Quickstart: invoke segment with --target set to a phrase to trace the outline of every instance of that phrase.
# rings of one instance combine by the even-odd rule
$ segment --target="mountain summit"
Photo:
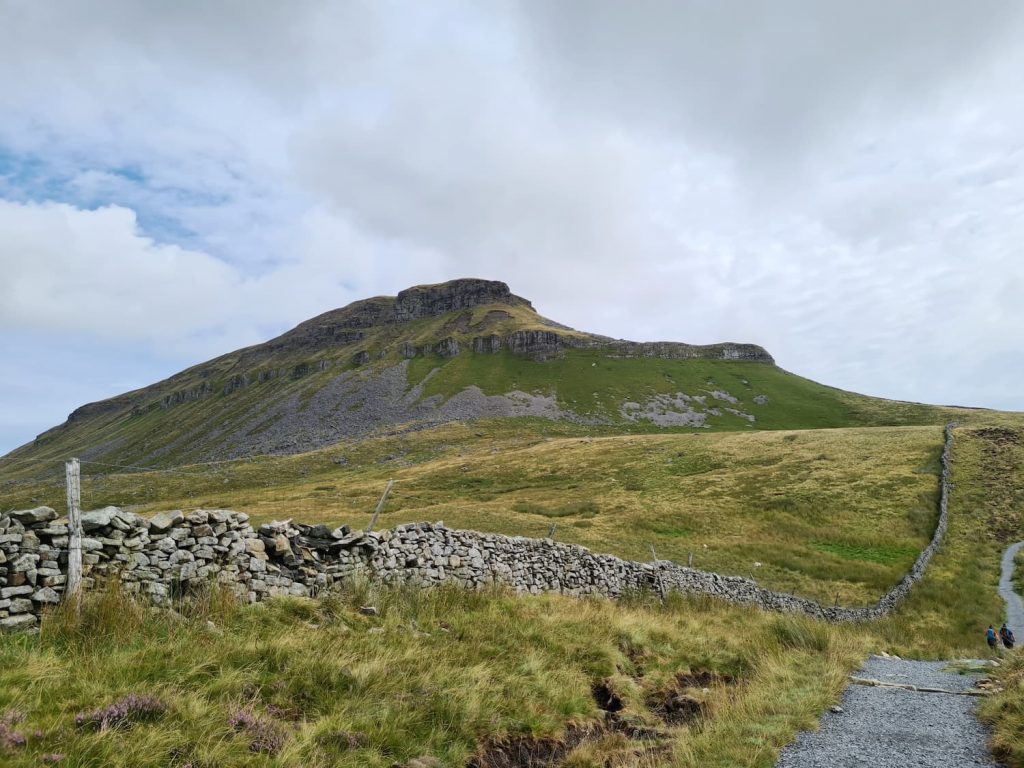
[[[416,428],[450,421],[492,417],[539,417],[593,425],[616,424],[632,429],[788,427],[787,414],[798,406],[803,418],[821,426],[838,425],[837,392],[779,370],[761,346],[728,342],[703,346],[672,342],[632,342],[581,332],[540,316],[529,301],[512,293],[504,282],[462,279],[404,289],[398,295],[369,298],[320,315],[271,340],[215,358],[148,387],[77,408],[66,421],[11,454],[20,458],[62,458],[70,455],[128,463],[169,464],[271,453],[295,453],[383,430]]]

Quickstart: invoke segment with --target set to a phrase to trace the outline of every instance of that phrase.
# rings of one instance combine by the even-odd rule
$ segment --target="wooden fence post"
[[[366,533],[370,533],[373,529],[384,506],[386,499],[394,484],[394,480],[390,479],[376,508],[369,524],[366,529]]]
[[[653,544],[651,544],[650,548],[653,564],[656,570],[658,591],[661,604],[664,604],[665,596],[665,590],[660,568],[655,549]]]
[[[82,572],[82,543],[80,465],[78,458],[72,458],[66,465],[66,482],[69,536],[68,567],[64,593],[64,601],[72,601],[77,613],[80,607],[79,592],[81,588]]]

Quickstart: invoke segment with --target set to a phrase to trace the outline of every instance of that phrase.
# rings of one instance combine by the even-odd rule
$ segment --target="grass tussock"
[[[995,680],[1003,690],[995,695],[984,700],[979,709],[980,718],[992,729],[991,742],[994,754],[1010,768],[1021,768],[1024,764],[1024,654],[1018,651],[1008,657],[996,672]]]
[[[17,719],[7,726],[26,741],[3,749],[3,765],[34,766],[47,754],[74,756],[73,765],[136,766],[387,766],[433,755],[445,766],[463,766],[490,741],[512,738],[561,740],[576,727],[596,728],[595,735],[566,750],[567,766],[623,765],[770,765],[773,752],[837,695],[843,676],[863,650],[863,641],[809,619],[783,618],[708,601],[671,597],[665,606],[643,594],[623,603],[554,597],[518,598],[502,592],[378,588],[364,582],[315,601],[280,599],[258,606],[240,606],[220,594],[158,612],[137,603],[114,587],[86,598],[79,614],[67,610],[47,617],[40,635],[0,638],[0,710]],[[686,693],[701,698],[699,720],[667,724],[650,704],[688,674],[738,682]],[[611,728],[594,694],[596,682],[611,686],[620,705],[616,721],[660,734],[655,743],[629,738],[624,730]],[[378,616],[362,615],[360,606],[377,606]]]

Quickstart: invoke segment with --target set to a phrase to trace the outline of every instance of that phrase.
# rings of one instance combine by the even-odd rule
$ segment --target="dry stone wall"
[[[173,511],[145,518],[114,507],[83,513],[83,585],[87,588],[103,580],[117,577],[127,592],[143,595],[159,605],[212,582],[227,586],[252,603],[276,595],[313,596],[331,585],[356,577],[387,583],[411,583],[426,586],[452,582],[470,588],[502,583],[521,593],[557,592],[569,595],[600,595],[611,597],[643,590],[707,594],[773,611],[802,613],[836,621],[865,621],[889,614],[923,576],[945,533],[948,522],[949,470],[953,424],[947,427],[942,462],[940,513],[934,536],[905,577],[873,606],[864,608],[822,606],[812,600],[765,589],[752,580],[696,570],[665,561],[642,563],[594,553],[580,546],[542,540],[449,529],[438,523],[419,523],[371,533],[283,522],[267,523],[254,530],[245,513],[226,510]],[[51,508],[43,507],[0,515],[0,631],[29,630],[37,626],[42,612],[61,601],[66,580],[69,533],[67,523]]]

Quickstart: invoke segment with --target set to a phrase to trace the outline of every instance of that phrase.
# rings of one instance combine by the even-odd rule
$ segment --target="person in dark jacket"
[[[999,636],[1005,648],[1012,649],[1015,643],[1015,638],[1012,631],[1003,623],[999,631]]]

